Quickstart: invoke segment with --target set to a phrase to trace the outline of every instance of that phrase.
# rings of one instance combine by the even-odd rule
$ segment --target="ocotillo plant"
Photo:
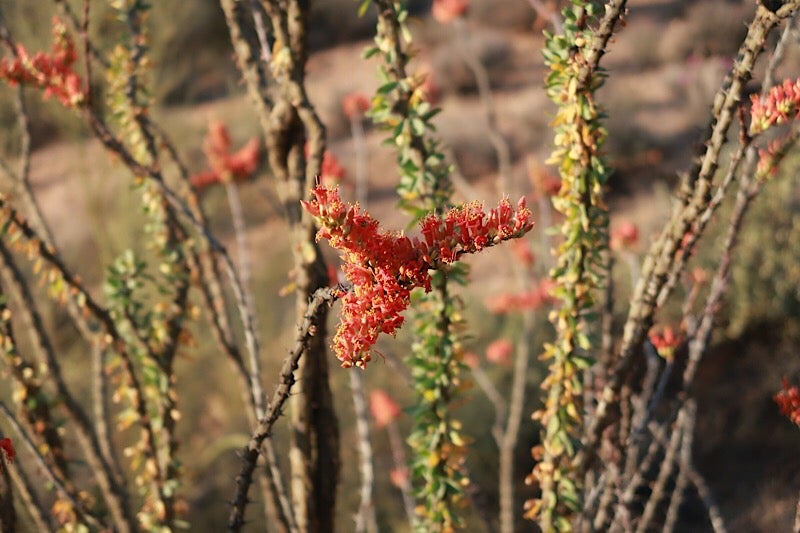
[[[526,206],[524,181],[513,178],[535,157],[513,139],[483,64],[472,53],[471,5],[465,0],[434,0],[431,14],[442,25],[453,23],[485,109],[476,126],[488,138],[498,166],[495,185],[460,178],[454,188],[446,132],[435,129],[442,106],[458,108],[462,94],[433,99],[432,75],[415,62],[433,36],[418,35],[414,17],[426,16],[419,2],[367,0],[347,6],[375,22],[373,40],[362,55],[375,83],[352,92],[347,111],[358,147],[356,184],[354,203],[336,186],[349,162],[329,152],[320,93],[328,94],[328,79],[315,86],[312,45],[323,4],[293,0],[220,0],[218,17],[246,95],[247,113],[210,122],[207,131],[171,135],[173,114],[158,102],[154,70],[162,8],[139,0],[117,0],[104,4],[55,0],[46,8],[56,15],[46,47],[22,42],[46,37],[18,31],[17,8],[0,1],[0,70],[13,116],[0,164],[0,369],[0,507],[2,531],[202,531],[205,527],[296,532],[401,529],[447,532],[461,529],[571,531],[681,529],[685,499],[695,492],[714,531],[725,531],[725,514],[694,458],[701,407],[694,389],[732,278],[736,250],[751,207],[770,182],[785,179],[779,164],[796,160],[800,80],[773,81],[790,38],[800,1],[758,2],[735,59],[710,105],[710,117],[693,164],[679,179],[670,214],[641,259],[634,244],[648,242],[644,228],[624,221],[610,226],[609,193],[613,162],[608,155],[602,87],[610,75],[601,65],[624,31],[628,10],[625,0],[563,2],[560,17],[549,3],[529,2],[550,24],[543,43],[546,94],[554,108],[547,131],[553,170],[528,165],[540,215]],[[83,138],[66,147],[91,146],[114,163],[119,195],[133,198],[134,211],[97,208],[131,232],[131,243],[115,234],[93,264],[65,242],[32,170],[40,99],[50,100],[62,120],[80,125]],[[288,314],[263,278],[281,259],[277,239],[259,237],[248,186],[270,189],[282,211],[282,221],[270,220],[287,245],[281,293],[294,296]],[[491,284],[503,268],[480,269],[480,261],[500,246],[511,248],[518,284],[508,293]],[[491,287],[485,323],[471,323],[470,283]],[[791,422],[798,423],[799,393],[790,378],[774,399]],[[357,424],[341,410],[339,375],[350,372]],[[382,434],[369,429],[365,390],[373,390],[371,411],[379,428],[387,428],[391,457],[380,457]],[[556,224],[535,254],[524,237],[542,220]],[[224,184],[233,222],[213,215],[215,184]],[[620,254],[631,275],[629,304],[617,305],[628,284],[615,283],[614,267]],[[394,471],[396,517],[377,492]],[[203,471],[186,447],[208,448],[212,466]],[[212,404],[238,392],[240,402],[217,417]],[[495,411],[481,420],[482,396],[469,392],[474,380]],[[496,202],[455,201],[488,188]],[[496,316],[524,311],[516,329]],[[232,376],[216,375],[217,358],[229,362]],[[394,397],[366,383],[377,374]],[[532,313],[547,303],[549,326]],[[482,366],[475,352],[485,352],[495,367]],[[550,279],[532,281],[539,264]],[[486,432],[493,455],[478,444]],[[211,479],[215,470],[235,478]]]

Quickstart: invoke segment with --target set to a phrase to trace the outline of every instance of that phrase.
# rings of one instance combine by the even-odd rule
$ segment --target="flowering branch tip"
[[[479,202],[474,202],[452,209],[443,216],[429,214],[420,223],[421,236],[411,238],[400,232],[387,232],[380,229],[378,221],[374,219],[357,204],[353,205],[343,202],[337,189],[316,185],[311,201],[301,201],[303,208],[316,219],[320,227],[316,240],[327,239],[332,247],[342,252],[344,274],[354,288],[344,296],[341,322],[334,339],[333,347],[344,368],[354,366],[364,368],[371,358],[371,350],[380,333],[394,335],[404,322],[401,314],[409,305],[411,291],[416,288],[431,289],[431,270],[441,269],[457,261],[460,257],[523,235],[533,227],[532,215],[522,197],[514,208],[506,198],[487,213]]]

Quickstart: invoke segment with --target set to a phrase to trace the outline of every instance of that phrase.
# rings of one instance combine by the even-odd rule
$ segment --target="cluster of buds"
[[[514,346],[508,339],[497,339],[487,346],[485,355],[487,361],[496,364],[506,366],[511,364]]]
[[[786,80],[780,85],[773,87],[766,96],[751,95],[751,116],[750,133],[755,134],[764,132],[772,126],[796,118],[800,112],[800,78],[796,81]]]
[[[343,111],[346,117],[351,120],[363,118],[365,114],[370,108],[370,103],[368,98],[363,94],[358,92],[354,92],[343,97],[341,102]]]
[[[190,180],[193,186],[200,191],[212,185],[229,181],[243,181],[250,177],[258,167],[260,159],[260,144],[258,138],[252,138],[237,152],[231,153],[231,140],[227,127],[222,122],[212,121],[209,125],[209,131],[203,141],[203,149],[209,164],[210,168],[194,175]]]
[[[86,98],[85,88],[80,77],[73,69],[77,56],[75,46],[65,26],[57,17],[53,19],[53,35],[54,39],[51,53],[39,52],[31,56],[27,50],[21,45],[16,45],[16,57],[10,61],[6,58],[0,60],[0,78],[6,79],[12,86],[19,84],[34,86],[44,90],[43,98],[55,97],[67,108],[76,108],[85,102]]]
[[[370,411],[378,428],[383,428],[387,426],[400,416],[402,412],[401,408],[389,394],[383,390],[377,389],[370,392]]]
[[[630,250],[635,249],[639,241],[639,228],[632,222],[627,220],[622,222],[613,228],[612,229],[610,235],[610,248],[613,250]]]
[[[334,340],[334,351],[344,367],[365,367],[371,358],[370,352],[380,333],[394,335],[403,322],[402,312],[409,306],[411,291],[416,288],[431,289],[431,275],[429,271],[457,261],[461,255],[476,252],[504,241],[522,236],[534,226],[523,197],[515,208],[506,200],[502,200],[497,207],[486,213],[480,204],[474,203],[452,209],[445,216],[429,215],[421,221],[421,237],[410,238],[402,233],[381,231],[378,222],[356,205],[344,204],[337,190],[318,185],[311,201],[301,203],[305,210],[315,218],[320,226],[316,239],[327,239],[332,247],[342,252],[344,274],[352,285],[352,290],[343,295],[342,319]]]
[[[681,344],[683,340],[682,336],[676,334],[674,330],[671,326],[667,326],[659,333],[654,332],[650,334],[649,338],[656,350],[658,354],[666,360],[670,361],[674,358],[675,352]]]
[[[795,424],[800,426],[800,392],[797,386],[790,386],[788,381],[785,377],[783,380],[783,390],[777,393],[774,398],[780,409],[781,414],[789,418]]]

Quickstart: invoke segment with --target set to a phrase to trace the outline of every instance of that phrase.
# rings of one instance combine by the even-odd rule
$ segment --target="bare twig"
[[[401,472],[407,472],[407,463],[404,448],[404,442],[400,430],[396,421],[392,419],[387,426],[387,431],[389,438],[393,461],[396,469]],[[411,492],[411,484],[408,474],[401,479],[400,489],[409,526],[413,526],[416,519],[415,504]]]
[[[240,531],[244,523],[244,514],[248,499],[247,495],[260,451],[261,445],[265,439],[269,438],[272,427],[282,413],[282,409],[296,380],[294,374],[301,356],[305,353],[310,340],[315,334],[316,315],[321,309],[323,305],[329,305],[339,296],[341,289],[330,288],[316,290],[310,301],[304,318],[299,327],[299,332],[295,345],[281,368],[279,384],[267,406],[265,414],[252,434],[249,442],[242,452],[242,466],[236,480],[236,493],[234,497],[228,525],[230,531]]]
[[[454,21],[457,48],[465,62],[472,72],[475,78],[485,117],[487,129],[486,133],[493,146],[498,159],[498,179],[496,183],[499,196],[510,194],[512,164],[511,159],[511,151],[508,143],[499,130],[498,124],[497,111],[493,101],[489,76],[486,69],[477,56],[471,44],[466,22],[463,18],[459,18]]]
[[[263,65],[269,65],[272,59],[271,54],[271,48],[268,41],[266,26],[263,15],[263,10],[258,0],[251,0],[251,13],[258,38],[259,48]]]
[[[246,227],[241,201],[237,187],[230,179],[224,184],[231,213],[236,239],[239,262],[239,275],[242,285],[245,289],[244,296],[248,312],[253,317],[257,316],[253,297],[252,274]],[[252,394],[256,403],[256,415],[259,419],[263,416],[265,407],[265,396],[261,386],[261,366],[258,353],[248,352],[249,358]],[[259,347],[261,343],[258,334],[258,326],[254,323],[253,335]]]
[[[554,34],[559,34],[563,33],[563,25],[560,17],[558,14],[557,9],[552,9],[545,6],[541,0],[529,0],[529,3],[539,16],[548,19],[553,27]]]
[[[498,478],[500,498],[500,527],[502,532],[511,533],[514,529],[516,508],[514,493],[514,455],[518,442],[525,401],[525,388],[527,383],[529,362],[532,349],[531,340],[535,324],[535,313],[532,309],[523,313],[522,332],[517,344],[509,403],[508,418],[499,444],[500,454],[500,462]]]
[[[722,515],[710,488],[698,471],[690,464],[689,476],[692,483],[695,487],[708,512],[712,527],[715,533],[726,533],[727,531]]]
[[[649,498],[647,502],[637,525],[636,532],[641,533],[647,531],[658,507],[667,490],[667,484],[672,474],[676,461],[676,457],[680,447],[681,438],[685,431],[685,425],[687,416],[686,409],[682,409],[679,413],[672,431],[670,439],[656,479]]]
[[[686,422],[683,432],[679,460],[676,466],[678,469],[678,475],[670,499],[669,506],[667,511],[663,528],[664,533],[673,531],[678,518],[680,507],[684,498],[684,492],[689,481],[689,475],[687,466],[691,464],[692,457],[693,435],[695,427],[696,413],[696,406],[695,402],[691,400],[687,402]]]
[[[355,531],[359,533],[377,533],[377,522],[373,500],[374,475],[373,454],[369,430],[367,407],[364,391],[363,378],[358,370],[349,372],[351,393],[353,398],[358,438],[358,450],[360,458],[359,464],[361,473],[360,502],[358,511],[355,518]]]
[[[493,406],[495,411],[495,419],[491,429],[492,435],[498,447],[502,444],[504,425],[507,421],[507,414],[508,408],[505,400],[492,382],[487,373],[479,365],[470,369],[473,379],[478,386],[484,393]]]
[[[363,208],[367,208],[369,189],[368,154],[362,114],[358,111],[350,116],[351,132],[353,140],[355,156],[355,191],[356,199]]]

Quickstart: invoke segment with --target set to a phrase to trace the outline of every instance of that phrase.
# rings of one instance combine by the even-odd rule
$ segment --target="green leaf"
[[[390,81],[378,87],[377,94],[387,94],[393,91],[399,84],[397,81]]]
[[[380,52],[379,48],[375,47],[368,47],[362,54],[362,58],[364,59],[368,59]]]

